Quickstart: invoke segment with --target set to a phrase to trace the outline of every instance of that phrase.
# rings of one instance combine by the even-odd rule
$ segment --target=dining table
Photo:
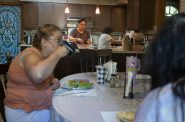
[[[87,72],[83,73],[79,73],[70,75],[65,77],[60,80],[61,86],[61,87],[56,90],[52,98],[52,107],[51,112],[52,110],[51,120],[54,122],[120,122],[120,121],[116,116],[118,112],[123,111],[127,111],[136,112],[138,108],[138,107],[148,92],[150,88],[150,77],[147,75],[137,74],[135,83],[134,84],[134,97],[133,99],[127,98],[123,98],[123,95],[124,87],[123,87],[125,79],[125,73],[122,72],[118,72],[117,75],[119,75],[119,81],[121,84],[121,86],[114,88],[110,88],[110,84],[107,82],[103,84],[98,84],[96,81],[96,72]],[[84,80],[94,83],[93,87],[86,89],[73,89],[66,87],[66,82],[70,80],[75,80],[73,79]]]

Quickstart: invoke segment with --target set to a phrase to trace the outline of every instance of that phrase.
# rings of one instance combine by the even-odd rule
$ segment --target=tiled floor
[[[0,113],[0,122],[4,122],[1,115]]]

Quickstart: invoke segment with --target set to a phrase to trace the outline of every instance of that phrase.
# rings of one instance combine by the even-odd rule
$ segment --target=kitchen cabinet
[[[87,18],[91,21],[94,21],[95,26],[94,27],[94,31],[102,31],[106,26],[110,26],[110,6],[103,5],[99,6],[101,14],[99,15],[95,14],[96,5],[75,5],[71,4],[69,5],[70,13],[66,16],[69,17],[83,17]]]
[[[96,6],[94,5],[81,5],[81,16],[84,17],[94,20],[95,20],[95,12]]]
[[[71,13],[67,14],[67,17],[81,17],[81,5],[79,4],[68,4],[68,5],[70,12]]]
[[[141,0],[129,0],[127,6],[127,29],[130,30],[138,30],[139,28],[139,1]]]
[[[140,10],[139,16],[140,14],[139,25],[139,29],[144,31],[147,30],[152,30],[154,29],[155,21],[155,15],[156,17],[155,12],[156,9],[155,8],[156,0],[140,0],[140,5],[139,12]],[[162,13],[161,11],[157,12],[161,14]],[[163,0],[159,0],[161,1]]]
[[[95,28],[96,30],[94,31],[98,31],[102,32],[102,31],[106,26],[110,26],[110,9],[111,7],[110,6],[102,5],[103,6],[99,6],[100,10],[100,14],[96,14],[95,17]]]
[[[155,4],[155,29],[158,30],[163,22],[164,22],[165,18],[165,11],[166,1],[164,0],[154,0],[156,1]]]
[[[153,29],[155,22],[155,1],[157,0],[149,0],[151,1],[145,0],[129,0],[127,6],[127,29],[130,30],[149,30]]]
[[[45,24],[54,24],[54,4],[52,3],[38,3],[38,24],[39,26],[43,26]]]
[[[35,3],[23,3],[22,6],[23,12],[22,10],[23,24],[23,29],[36,29],[38,26],[38,7],[37,5],[39,4]]]
[[[118,5],[120,6],[115,6],[111,7],[110,18],[111,27],[112,27],[114,32],[125,32],[126,26],[126,8],[127,10],[126,6],[124,6]]]
[[[88,22],[93,23],[93,31],[97,31],[101,32],[106,26],[112,26],[114,30],[115,31],[119,32],[123,32],[126,28],[126,5],[122,6],[122,5],[113,6],[107,5],[101,5],[99,6],[100,10],[101,13],[99,15],[95,14],[96,5],[92,5],[74,4],[68,4],[70,11],[69,15],[64,13],[66,4],[59,3],[55,3],[29,2],[22,2],[23,10],[23,29],[26,30],[32,30],[37,29],[38,26],[42,26],[45,24],[54,24],[58,26],[64,30],[67,24],[67,18],[74,17],[83,17],[88,18]]]
[[[65,4],[54,3],[54,24],[58,26],[63,29],[64,28],[66,27],[67,16],[68,15],[64,13],[65,9]]]

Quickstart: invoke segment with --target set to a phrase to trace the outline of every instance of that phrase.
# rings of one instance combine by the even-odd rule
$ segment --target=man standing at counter
[[[90,38],[90,34],[89,33],[86,29],[87,22],[85,18],[81,18],[78,22],[78,27],[74,29],[70,32],[69,39],[69,41],[74,42],[83,46],[91,44],[91,42],[89,38]]]

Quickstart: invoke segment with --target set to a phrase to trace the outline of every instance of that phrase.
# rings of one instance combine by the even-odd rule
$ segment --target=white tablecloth
[[[95,77],[96,79],[95,73],[81,73],[77,74],[71,75],[64,77],[61,81],[61,85],[65,81],[75,79],[87,79],[91,82],[94,82],[95,84],[93,88],[88,90],[75,90],[77,91],[63,89],[61,88],[57,90],[56,91],[53,97],[52,102],[52,121],[57,122],[109,122],[107,121],[111,119],[111,121],[115,120],[114,122],[116,122],[115,113],[119,111],[136,111],[140,102],[141,102],[144,95],[143,93],[146,93],[146,85],[148,88],[148,84],[147,86],[149,80],[145,80],[147,79],[141,75],[138,76],[138,80],[139,82],[135,84],[134,93],[135,98],[133,99],[124,99],[123,96],[123,87],[117,88],[111,88],[110,89],[109,84],[102,84],[100,85],[95,83],[96,81]],[[84,91],[88,93],[73,94],[69,94],[69,93],[76,92],[84,92]],[[122,72],[121,75],[120,73],[121,79],[120,79],[123,83],[124,76]],[[145,82],[140,82],[140,81],[144,81]],[[64,95],[64,94],[68,94],[69,95]]]

